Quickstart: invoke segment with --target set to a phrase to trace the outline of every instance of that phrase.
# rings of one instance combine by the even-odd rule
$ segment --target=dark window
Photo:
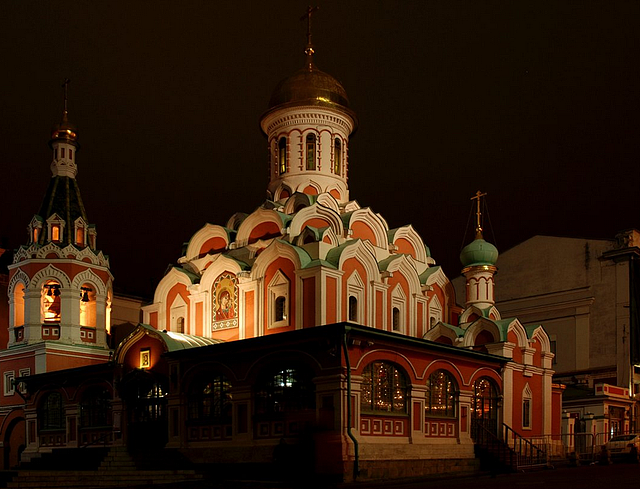
[[[292,368],[285,368],[265,377],[258,383],[256,393],[256,414],[269,414],[287,412],[294,412],[315,409],[315,386],[312,381],[312,373],[304,369]]]
[[[357,322],[358,318],[358,301],[356,297],[354,296],[349,296],[348,305],[348,320],[351,321]]]
[[[407,384],[405,376],[400,370],[390,363],[384,362],[373,362],[366,367],[363,373],[362,387],[361,408],[362,412],[376,412],[399,413],[403,414],[407,412]]]
[[[280,296],[275,299],[275,322],[286,320],[287,315],[286,314],[286,299],[284,296]]]
[[[201,377],[193,382],[188,395],[188,416],[190,420],[207,421],[211,422],[228,423],[231,421],[232,411],[232,406],[231,385],[224,375],[216,373],[211,373]]]
[[[313,134],[308,134],[306,137],[306,170],[315,170],[316,166],[316,136]]]
[[[455,417],[457,412],[458,390],[454,379],[451,374],[443,370],[439,370],[430,375],[427,381],[427,386],[425,412],[426,416],[449,417]]]
[[[111,426],[112,422],[112,408],[110,392],[104,388],[99,387],[89,389],[84,393],[80,404],[80,426],[84,428],[91,427],[100,427]]]
[[[392,326],[394,331],[399,331],[400,329],[400,310],[396,307],[395,306],[392,310]]]
[[[523,402],[523,409],[522,413],[523,417],[522,424],[523,428],[531,428],[531,400],[529,399],[524,399]]]
[[[40,416],[40,424],[41,430],[46,430],[65,429],[65,416],[62,398],[61,394],[57,392],[53,392],[46,395],[41,405]]]
[[[279,141],[278,148],[279,170],[280,175],[286,173],[287,169],[287,141],[286,137],[281,137]]]

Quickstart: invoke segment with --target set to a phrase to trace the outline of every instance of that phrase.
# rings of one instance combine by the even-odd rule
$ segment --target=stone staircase
[[[181,460],[174,454],[157,452],[152,454],[133,456],[127,451],[126,447],[112,447],[97,468],[93,470],[83,470],[79,467],[75,470],[66,469],[57,470],[49,468],[39,469],[33,468],[17,470],[17,475],[7,483],[6,488],[30,488],[39,489],[62,488],[78,488],[91,489],[109,487],[145,487],[159,485],[179,484],[203,480],[203,475],[190,468],[179,468]],[[74,456],[69,452],[68,457]]]

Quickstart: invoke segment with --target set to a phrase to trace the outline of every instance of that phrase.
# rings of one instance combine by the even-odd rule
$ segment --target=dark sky
[[[392,228],[412,223],[451,279],[459,273],[458,255],[465,236],[471,197],[478,188],[487,192],[491,224],[486,236],[503,251],[536,234],[610,238],[623,229],[640,227],[640,114],[640,2],[636,1],[361,1],[321,1],[313,25],[317,67],[341,81],[359,118],[359,129],[350,144],[350,197],[382,214]],[[235,211],[251,212],[263,201],[267,184],[266,141],[257,123],[277,82],[303,66],[306,25],[299,20],[309,2],[299,1],[42,1],[0,1],[0,162],[3,182],[0,193],[0,238],[12,249],[27,241],[26,225],[38,210],[50,176],[49,129],[62,117],[62,80],[70,77],[69,114],[79,131],[78,179],[90,221],[98,226],[98,247],[110,256],[116,289],[150,296],[167,266],[180,258],[182,243],[207,222],[224,225]]]

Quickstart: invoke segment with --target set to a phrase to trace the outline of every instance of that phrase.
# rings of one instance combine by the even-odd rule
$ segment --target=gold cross
[[[317,5],[316,7],[308,6],[307,11],[300,19],[302,21],[306,16],[307,22],[307,44],[305,52],[308,54],[313,54],[313,51],[311,39],[312,34],[311,33],[311,15],[320,8]]]
[[[476,200],[477,207],[476,214],[476,220],[477,218],[476,227],[476,239],[482,239],[482,235],[481,216],[481,203],[480,205],[481,197],[487,196],[487,193],[482,193],[479,189],[471,200]]]

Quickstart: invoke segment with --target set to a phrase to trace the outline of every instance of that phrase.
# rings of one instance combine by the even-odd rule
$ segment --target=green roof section
[[[137,327],[144,330],[146,334],[156,335],[164,342],[167,347],[167,351],[172,352],[174,351],[200,347],[219,343],[223,343],[223,340],[209,338],[173,332],[161,331],[155,329],[151,325],[140,323]]]
[[[438,265],[439,266],[435,266],[427,268],[419,277],[420,281],[421,284],[425,284],[430,276],[436,273],[442,268]]]
[[[305,250],[286,241],[280,239],[276,239],[276,241],[282,244],[292,248],[297,254],[300,260],[301,268],[306,268],[311,261],[312,261],[310,256]]]
[[[391,255],[388,257],[378,262],[379,270],[382,272],[386,271],[391,263],[399,259],[401,259],[405,255],[399,254],[394,254],[396,255]]]

